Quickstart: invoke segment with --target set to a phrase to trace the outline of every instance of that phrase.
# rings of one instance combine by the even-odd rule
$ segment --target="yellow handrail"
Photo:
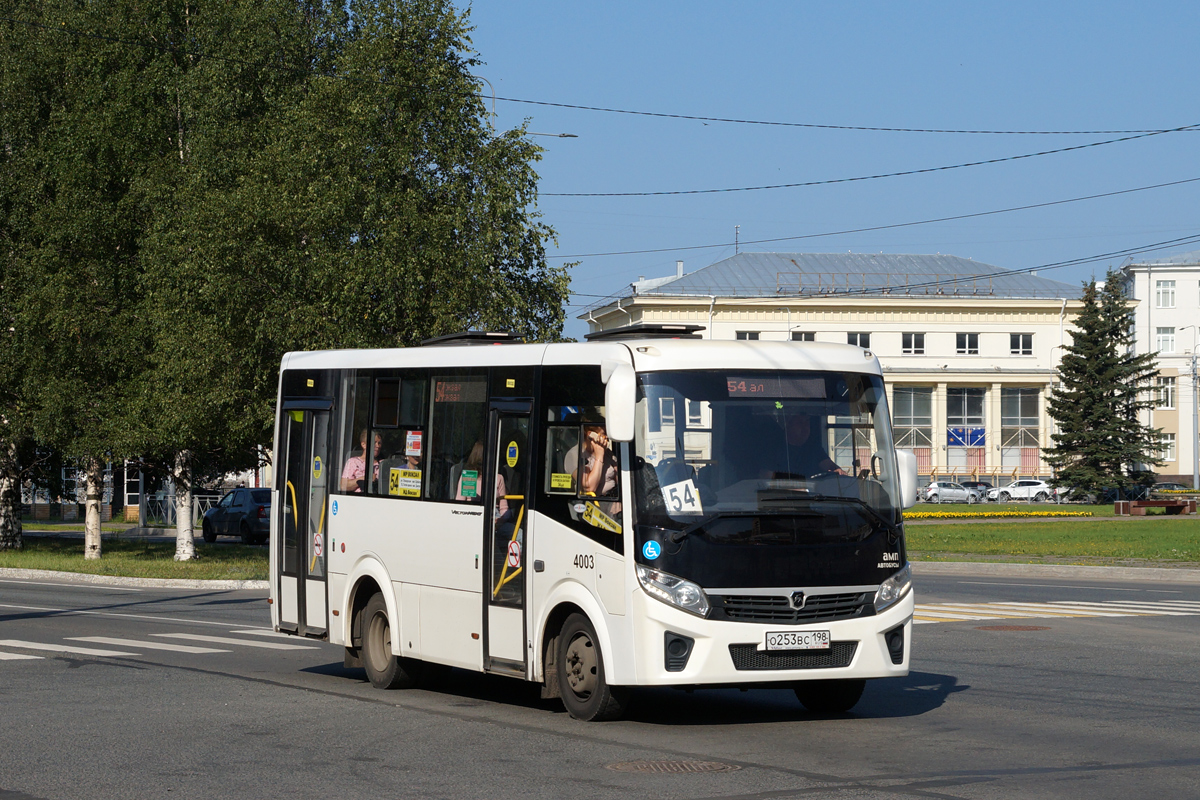
[[[323,530],[323,525],[325,517],[327,503],[322,502],[322,506],[321,517],[319,523],[317,534],[318,536],[322,534]],[[314,552],[311,564],[310,563],[309,573],[311,574],[316,565],[317,560],[319,556]]]
[[[516,577],[520,572],[522,568],[518,567],[514,573],[506,578],[508,570],[507,558],[506,557],[498,582],[493,591],[492,599],[496,598],[501,588],[509,581]],[[523,518],[524,504],[523,502],[518,513],[517,519],[510,542],[516,541]],[[512,495],[505,495],[503,499],[519,500],[524,501],[524,496]]]

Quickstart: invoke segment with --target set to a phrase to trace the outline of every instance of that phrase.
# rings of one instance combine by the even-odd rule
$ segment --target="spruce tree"
[[[1132,321],[1120,274],[1110,270],[1101,289],[1092,281],[1084,286],[1082,311],[1075,322],[1071,345],[1066,347],[1060,367],[1060,383],[1049,398],[1049,413],[1059,428],[1051,437],[1055,445],[1044,451],[1045,460],[1055,469],[1054,485],[1098,497],[1103,489],[1115,489],[1123,494],[1140,485],[1144,485],[1149,477],[1143,467],[1162,463],[1158,455],[1160,432],[1141,422],[1140,412],[1154,405],[1149,389],[1156,371],[1154,353],[1135,354]]]

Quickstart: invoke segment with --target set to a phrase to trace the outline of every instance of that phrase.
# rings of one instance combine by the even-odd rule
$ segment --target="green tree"
[[[1133,353],[1132,313],[1123,291],[1122,275],[1110,270],[1101,289],[1093,281],[1084,285],[1083,306],[1071,333],[1073,344],[1065,348],[1060,368],[1060,381],[1049,401],[1049,413],[1059,428],[1051,437],[1055,445],[1044,451],[1046,461],[1055,469],[1054,485],[1096,495],[1102,488],[1114,488],[1126,492],[1148,480],[1144,467],[1162,463],[1158,456],[1160,432],[1141,422],[1141,412],[1154,406],[1149,388],[1156,371],[1154,353]]]

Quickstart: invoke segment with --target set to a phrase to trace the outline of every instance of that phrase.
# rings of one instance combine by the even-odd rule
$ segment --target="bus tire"
[[[362,613],[362,651],[361,660],[367,676],[374,687],[382,689],[408,688],[415,684],[413,670],[407,665],[408,659],[401,659],[393,654],[391,644],[391,633],[386,604],[381,593],[376,593],[368,601]]]
[[[796,697],[809,712],[821,714],[842,713],[849,711],[860,699],[865,687],[865,679],[842,679],[840,680],[818,680],[797,682],[793,687]]]
[[[610,686],[606,681],[603,660],[594,628],[586,616],[576,613],[567,618],[557,639],[557,676],[561,700],[569,715],[581,721],[600,721],[618,719],[623,715],[628,699],[628,688]]]

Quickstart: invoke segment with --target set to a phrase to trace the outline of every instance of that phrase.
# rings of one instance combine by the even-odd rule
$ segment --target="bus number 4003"
[[[579,554],[574,557],[574,567],[581,569],[594,569],[594,556],[592,555]]]

